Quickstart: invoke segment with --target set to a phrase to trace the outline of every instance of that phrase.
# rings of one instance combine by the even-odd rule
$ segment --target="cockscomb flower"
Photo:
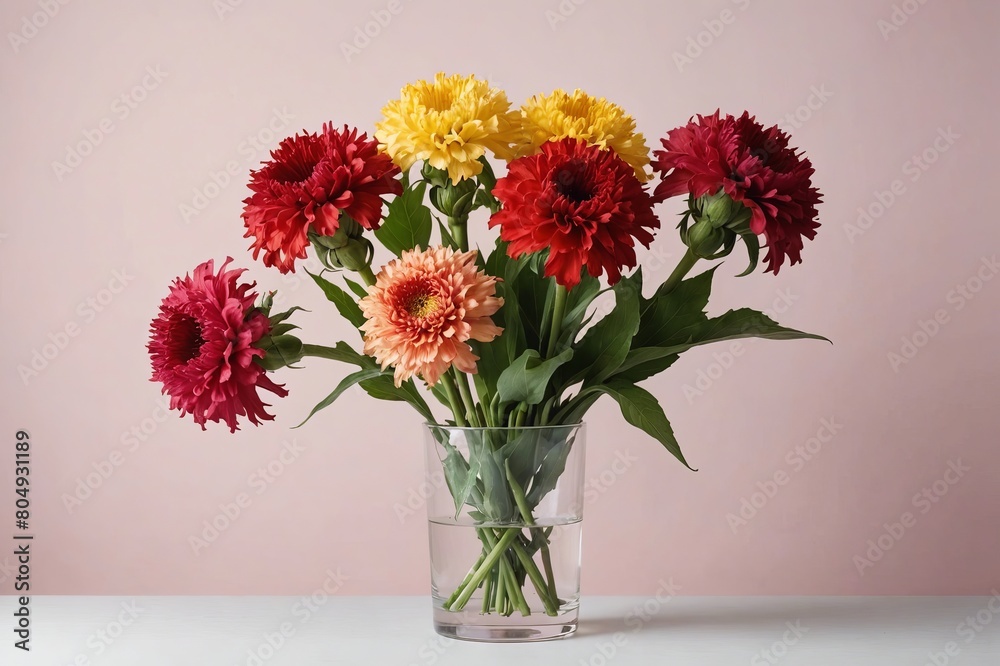
[[[809,159],[789,147],[789,137],[776,126],[766,129],[745,111],[739,119],[729,115],[721,118],[718,110],[711,116],[699,115],[685,126],[670,131],[662,141],[663,149],[655,152],[654,170],[660,174],[661,180],[653,193],[657,202],[681,194],[695,198],[714,195],[721,190],[734,201],[749,209],[749,232],[765,236],[767,270],[776,274],[787,256],[792,265],[800,262],[804,239],[814,239],[819,224],[816,219],[821,193],[810,183],[814,170]]]
[[[288,391],[273,382],[255,361],[266,353],[255,345],[270,331],[269,319],[253,305],[257,295],[252,290],[256,283],[239,283],[238,279],[245,269],[225,270],[231,259],[227,259],[216,275],[212,259],[200,265],[190,275],[175,279],[150,328],[151,338],[147,346],[152,362],[152,381],[163,383],[162,392],[170,396],[170,407],[191,415],[204,430],[207,421],[225,422],[234,433],[238,428],[238,417],[245,416],[256,426],[263,420],[272,420],[258,394],[258,389],[264,389],[284,398]]]
[[[578,89],[571,94],[559,89],[548,95],[535,95],[522,108],[524,134],[526,143],[519,147],[518,156],[535,155],[545,142],[565,138],[578,138],[589,144],[612,150],[634,169],[636,177],[643,183],[651,178],[646,169],[650,161],[649,150],[641,133],[636,132],[636,122],[622,108],[603,98],[596,98]]]
[[[251,248],[255,260],[262,252],[265,266],[276,266],[283,274],[294,270],[294,260],[305,258],[309,231],[322,236],[332,236],[339,229],[341,211],[367,229],[378,229],[382,215],[382,195],[402,193],[402,185],[396,178],[400,171],[387,156],[379,152],[377,142],[354,129],[334,130],[331,124],[324,124],[322,134],[306,133],[284,139],[260,169],[252,172],[249,187],[254,193],[244,201],[245,207],[242,215],[247,230],[244,237],[254,239]]]
[[[475,374],[477,359],[468,341],[490,342],[503,331],[489,318],[501,308],[503,300],[495,296],[496,279],[478,270],[475,264],[476,250],[458,254],[449,248],[439,246],[422,251],[418,248],[407,251],[384,267],[359,304],[367,320],[361,328],[365,335],[364,352],[377,360],[383,368],[393,366],[396,387],[416,374],[433,386],[452,365],[462,372]]]
[[[439,72],[431,82],[423,80],[404,86],[400,99],[389,102],[382,110],[383,120],[377,123],[375,135],[383,149],[400,168],[407,170],[417,161],[425,160],[434,168],[445,170],[453,183],[476,176],[482,171],[482,165],[478,160],[489,151],[498,158],[508,160],[513,158],[512,145],[520,141],[520,112],[510,109],[510,104],[504,92],[473,76],[445,75]]]
[[[545,275],[554,277],[560,285],[571,288],[580,283],[583,266],[595,278],[607,271],[609,284],[615,284],[621,277],[621,268],[636,266],[635,241],[647,247],[654,238],[650,230],[659,228],[659,221],[652,212],[652,201],[630,166],[614,153],[572,138],[542,144],[540,154],[517,159],[510,164],[507,176],[499,179],[493,193],[502,204],[502,209],[491,217],[489,227],[499,226],[501,238],[509,243],[508,252],[512,258],[548,249],[549,254],[545,264]]]

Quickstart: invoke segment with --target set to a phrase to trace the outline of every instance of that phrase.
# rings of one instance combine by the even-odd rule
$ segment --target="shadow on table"
[[[881,598],[874,603],[872,599],[849,597],[787,598],[771,598],[764,600],[703,597],[686,597],[659,602],[652,598],[645,609],[641,600],[616,615],[586,613],[586,603],[582,607],[578,635],[596,635],[635,632],[642,629],[653,628],[658,631],[702,629],[765,630],[800,621],[809,627],[844,631],[859,630],[876,624],[883,628],[912,627],[928,620],[917,597]],[[955,599],[956,614],[964,609],[961,599]],[[927,597],[938,603],[941,597]]]

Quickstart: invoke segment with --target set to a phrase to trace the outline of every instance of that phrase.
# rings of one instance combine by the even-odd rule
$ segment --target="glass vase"
[[[521,427],[453,427],[427,424],[425,442],[428,487],[434,489],[427,501],[434,628],[439,634],[458,639],[494,642],[514,642],[553,639],[571,635],[577,628],[580,578],[585,436],[583,424]]]

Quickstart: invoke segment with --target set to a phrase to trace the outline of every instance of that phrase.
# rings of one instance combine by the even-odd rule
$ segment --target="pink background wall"
[[[231,437],[223,427],[202,432],[190,421],[164,416],[144,351],[148,323],[171,278],[210,257],[234,256],[265,287],[313,310],[299,319],[314,338],[353,339],[314,289],[251,262],[239,219],[247,172],[281,136],[331,120],[372,128],[381,107],[403,84],[441,70],[478,73],[505,88],[514,101],[558,87],[580,87],[623,105],[652,142],[696,112],[753,110],[764,122],[781,124],[812,157],[824,195],[819,237],[805,249],[805,263],[773,276],[718,280],[712,308],[751,306],[771,311],[784,324],[828,335],[836,343],[755,341],[694,351],[647,386],[660,398],[697,473],[686,471],[650,439],[624,425],[614,404],[600,403],[590,414],[584,592],[648,594],[670,578],[686,594],[979,594],[1000,583],[1000,454],[996,448],[1000,359],[997,351],[998,269],[996,83],[1000,5],[990,2],[891,0],[650,2],[570,1],[482,3],[213,0],[68,3],[48,18],[33,0],[3,2],[0,28],[22,36],[0,47],[4,213],[0,225],[0,301],[6,324],[0,347],[3,487],[10,488],[14,429],[29,429],[33,444],[34,590],[47,593],[303,593],[339,568],[346,593],[427,593],[428,581],[424,514],[400,515],[422,482],[421,434],[415,413],[353,392],[300,430],[289,430],[345,371],[331,362],[280,374],[292,394],[276,406],[278,421]],[[664,206],[665,229],[643,260],[648,282],[665,279],[682,247],[670,227],[675,208]],[[251,502],[213,542],[195,552],[189,540],[242,492]],[[342,50],[373,18],[392,19],[348,58]],[[19,374],[51,340],[65,343],[34,377]],[[78,162],[55,168],[79,142],[98,143]],[[887,355],[902,352],[904,337],[920,346],[894,369]],[[11,590],[11,557],[0,556],[2,591]],[[744,268],[736,258],[718,273],[726,278]],[[0,514],[12,514],[13,494],[3,492]],[[186,221],[181,206],[203,208]],[[299,453],[280,455],[293,440]]]

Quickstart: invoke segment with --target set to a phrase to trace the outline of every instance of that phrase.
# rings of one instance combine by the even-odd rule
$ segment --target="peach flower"
[[[361,327],[365,334],[364,352],[378,360],[383,369],[393,365],[396,386],[417,374],[432,386],[453,365],[462,372],[475,374],[477,359],[468,341],[490,342],[503,331],[489,319],[503,305],[503,299],[495,296],[497,279],[478,270],[475,264],[476,250],[457,254],[450,248],[439,246],[423,251],[418,248],[407,251],[384,267],[359,304],[367,320]]]

